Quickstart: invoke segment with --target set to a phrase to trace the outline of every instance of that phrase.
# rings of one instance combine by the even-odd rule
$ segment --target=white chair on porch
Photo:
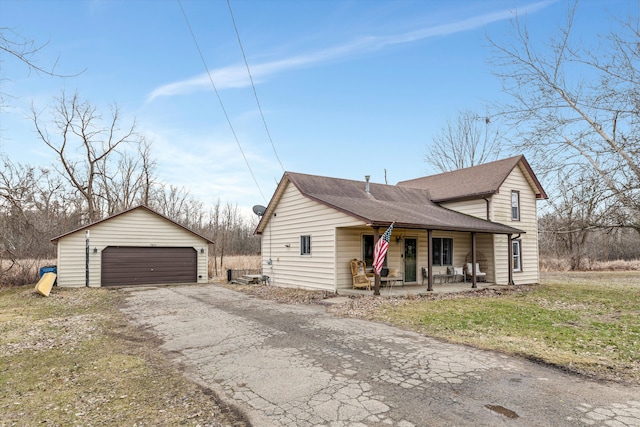
[[[480,281],[486,282],[486,272],[484,272],[480,271],[480,268],[479,263],[476,263],[476,272],[475,270],[477,280]],[[473,268],[472,263],[468,263],[466,264],[467,272],[467,277],[473,277]]]

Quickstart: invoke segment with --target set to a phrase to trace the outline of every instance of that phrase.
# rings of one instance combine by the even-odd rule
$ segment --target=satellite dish
[[[255,214],[260,217],[263,215],[267,208],[261,205],[254,205],[252,209]]]

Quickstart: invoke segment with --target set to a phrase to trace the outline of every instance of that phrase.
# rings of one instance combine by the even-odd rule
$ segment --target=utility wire
[[[209,80],[216,95],[222,110],[236,142],[252,177],[265,203],[267,200],[262,190],[250,165],[238,138],[222,100],[209,70],[190,23],[182,4],[181,0],[177,0],[184,18],[202,62],[209,78]]]
[[[239,33],[236,23],[234,15],[231,7],[230,0],[227,0],[227,3],[234,28],[240,48],[246,67],[250,80],[256,102],[261,116],[266,133],[273,149],[275,155],[284,173],[285,170],[281,161],[279,157],[275,146],[270,133],[257,93],[252,75],[250,69]]]

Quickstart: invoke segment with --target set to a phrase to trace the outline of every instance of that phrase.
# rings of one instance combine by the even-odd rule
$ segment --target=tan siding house
[[[336,291],[353,287],[349,263],[353,258],[363,260],[370,266],[374,241],[393,223],[394,227],[385,262],[385,267],[401,271],[405,284],[421,284],[423,268],[426,272],[429,289],[435,279],[452,267],[462,267],[475,259],[488,281],[498,284],[515,284],[535,283],[538,279],[538,259],[536,201],[547,197],[523,155],[488,164],[390,185],[286,172],[260,221],[255,233],[262,236],[262,268],[274,285]],[[469,270],[468,275],[474,287],[476,279]],[[430,241],[433,246],[433,254],[428,253]]]
[[[57,282],[59,286],[70,287],[81,287],[85,286],[98,287],[111,284],[133,285],[146,284],[179,283],[183,281],[202,283],[208,282],[208,247],[212,242],[144,206],[140,206],[129,210],[52,239],[57,246]],[[106,262],[107,253],[113,262]],[[106,274],[107,279],[111,283],[103,283]],[[103,266],[110,270],[103,272]]]
[[[285,183],[278,208],[272,212],[272,219],[262,234],[262,272],[270,277],[271,284],[284,287],[302,287],[312,289],[332,289],[337,280],[344,280],[347,272],[334,269],[338,255],[336,248],[341,239],[337,235],[336,227],[350,224],[357,227],[360,223],[347,215],[304,197],[292,183]],[[312,246],[309,254],[301,254],[301,240],[308,235]],[[344,262],[348,269],[348,258]],[[347,278],[351,281],[350,272]]]

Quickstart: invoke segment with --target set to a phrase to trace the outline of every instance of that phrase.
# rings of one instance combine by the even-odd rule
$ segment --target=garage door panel
[[[118,247],[112,246],[105,248],[102,252],[102,275],[101,280],[103,286],[123,286],[141,284],[181,283],[197,282],[197,253],[194,248],[150,247]]]

